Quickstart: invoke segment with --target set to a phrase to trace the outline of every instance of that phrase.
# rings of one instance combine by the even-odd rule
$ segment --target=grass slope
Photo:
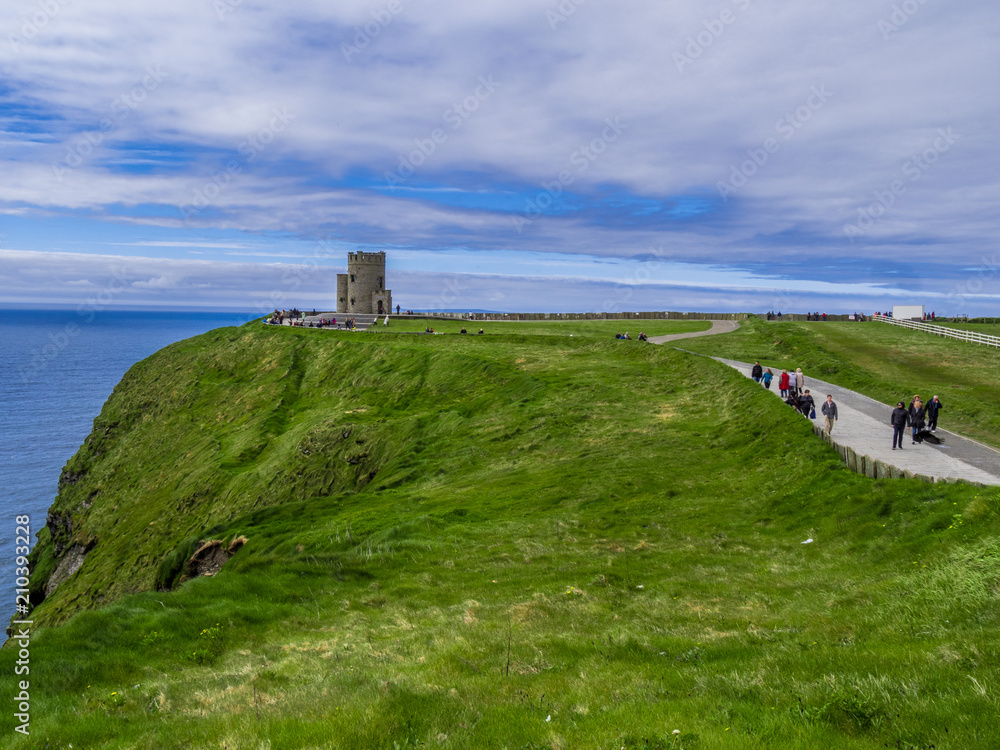
[[[129,370],[66,471],[54,510],[74,531],[40,539],[36,577],[53,568],[55,545],[91,545],[87,561],[33,613],[44,627],[31,642],[32,737],[7,734],[9,747],[167,748],[642,748],[987,747],[1000,743],[996,703],[1000,492],[967,486],[872,480],[851,474],[802,419],[727,367],[668,348],[580,335],[396,336],[250,327],[217,331],[170,347]],[[170,592],[150,591],[199,538],[249,540],[215,577],[190,580]],[[13,692],[15,653],[0,650],[0,681]]]
[[[1000,350],[877,322],[767,322],[751,317],[734,333],[700,339],[684,340],[681,345],[687,350],[750,362],[758,360],[777,374],[783,369],[802,368],[807,379],[811,376],[858,391],[889,405],[901,400],[907,405],[917,393],[926,401],[937,394],[944,406],[941,413],[940,426],[1000,448],[1000,383],[996,375],[1000,366]]]

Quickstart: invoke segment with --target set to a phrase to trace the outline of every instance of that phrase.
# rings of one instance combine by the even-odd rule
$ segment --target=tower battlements
[[[391,312],[391,291],[385,288],[385,251],[371,252],[358,251],[348,254],[348,273],[337,275],[337,313],[381,314]]]

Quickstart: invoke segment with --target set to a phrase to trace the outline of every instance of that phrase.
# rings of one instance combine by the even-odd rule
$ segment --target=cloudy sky
[[[998,112],[1000,13],[986,0],[850,0],[790,3],[785,0],[354,0],[263,3],[252,0],[183,0],[127,6],[108,0],[37,0],[3,5],[0,27],[0,303],[141,305],[258,309],[334,305],[335,277],[351,250],[386,250],[394,301],[412,309],[870,311],[902,303],[922,303],[941,314],[996,314],[1000,298]]]

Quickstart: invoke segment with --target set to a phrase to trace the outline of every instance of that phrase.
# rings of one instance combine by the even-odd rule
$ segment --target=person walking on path
[[[939,411],[943,408],[937,395],[934,395],[926,407],[927,424],[928,428],[931,432],[936,432]]]
[[[787,370],[783,370],[779,380],[779,390],[781,398],[787,398],[790,387],[790,378]]]
[[[766,389],[770,390],[771,384],[773,377],[772,371],[768,368],[762,376],[762,381]]]
[[[810,390],[806,389],[804,395],[799,398],[800,409],[803,415],[809,418],[815,418],[815,403],[813,398],[810,394]]]
[[[893,428],[893,442],[892,449],[896,450],[898,445],[899,450],[903,450],[903,438],[906,428],[910,421],[909,413],[904,407],[903,401],[899,401],[891,414],[889,423]]]
[[[751,376],[755,382],[760,382],[763,374],[763,369],[760,364],[759,361],[755,361],[751,372]]]
[[[919,432],[925,428],[925,410],[919,397],[915,397],[910,406],[909,411],[910,423],[912,430],[912,445],[916,444],[916,438]]]
[[[828,395],[826,401],[822,406],[821,410],[825,417],[825,422],[824,426],[825,432],[829,435],[832,431],[835,422],[838,418],[838,413],[836,404],[834,403],[832,395]]]
[[[804,376],[801,368],[797,368],[795,372],[795,384],[796,390],[798,395],[802,395],[804,390]]]

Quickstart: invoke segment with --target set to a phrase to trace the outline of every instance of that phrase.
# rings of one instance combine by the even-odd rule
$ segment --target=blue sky
[[[329,308],[350,250],[386,250],[393,298],[405,307],[539,311],[668,310],[852,312],[921,303],[941,314],[995,315],[1000,297],[997,245],[1000,186],[996,145],[1000,13],[981,0],[955,5],[923,0],[791,4],[774,0],[468,1],[389,0],[268,4],[246,0],[189,0],[122,11],[116,2],[52,2],[4,7],[0,53],[0,304],[87,304],[251,309],[294,306]]]

